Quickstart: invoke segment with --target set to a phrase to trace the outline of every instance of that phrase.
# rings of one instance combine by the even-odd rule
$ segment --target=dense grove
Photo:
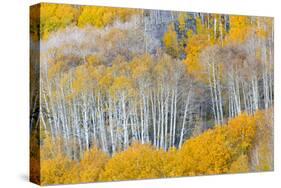
[[[40,20],[36,9],[31,10],[31,84],[39,87],[31,87],[31,149],[32,179],[43,184],[69,183],[167,177],[256,171],[273,169],[273,110],[274,105],[273,60],[273,19],[264,17],[231,16],[221,14],[193,13],[100,7],[47,4],[42,3],[40,7]],[[41,163],[37,162],[40,155]]]
[[[273,170],[273,144],[271,141],[273,136],[272,117],[272,110],[266,111],[259,111],[252,115],[247,115],[244,113],[231,120],[226,124],[209,130],[198,136],[195,136],[186,141],[180,149],[172,148],[168,151],[160,150],[149,144],[134,143],[126,150],[117,153],[112,157],[95,147],[84,153],[80,161],[72,160],[62,152],[63,146],[59,137],[53,145],[48,135],[44,135],[44,145],[41,149],[41,184],[52,184],[71,183],[101,181],[152,178],[183,176],[205,175],[212,174],[231,173],[267,170]]]

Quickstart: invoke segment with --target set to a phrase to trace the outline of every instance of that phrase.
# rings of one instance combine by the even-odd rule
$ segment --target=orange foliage
[[[129,148],[125,151],[115,155],[112,159],[110,159],[106,166],[103,174],[101,179],[102,181],[113,180],[122,180],[137,179],[152,178],[156,178],[163,177],[163,173],[162,169],[164,165],[162,158],[163,151],[158,151],[150,145],[142,144],[135,143]]]
[[[246,16],[230,16],[230,24],[231,26],[228,39],[229,41],[237,43],[241,43],[245,41],[251,33],[251,28],[250,17]]]
[[[66,155],[63,155],[60,140],[53,140],[46,134],[41,151],[41,184],[45,185],[47,184],[70,183],[101,181],[122,180],[169,177],[229,173],[248,172],[251,170],[272,170],[273,166],[272,135],[272,112],[268,111],[259,111],[252,115],[243,114],[231,120],[225,125],[218,126],[188,140],[183,145],[181,149],[172,148],[168,151],[158,150],[151,145],[135,143],[126,150],[116,154],[110,158],[100,150],[95,147],[84,153],[82,159],[79,161],[69,159]]]
[[[181,174],[177,175],[194,175],[211,174],[226,173],[228,170],[228,166],[230,163],[232,155],[231,150],[227,143],[227,139],[225,133],[226,129],[222,127],[218,127],[214,130],[210,130],[206,132],[199,136],[189,140],[184,144],[179,154],[179,160],[183,163],[177,167],[181,168],[176,170]]]
[[[270,132],[264,134],[263,130],[268,124],[269,119],[264,117],[268,114],[265,112],[257,112],[254,116],[243,114],[229,121],[227,125],[220,126],[206,132],[196,137],[186,141],[181,150],[179,150],[178,155],[173,163],[174,168],[169,172],[173,175],[181,176],[184,175],[220,174],[222,173],[245,172],[250,170],[250,161],[253,157],[253,148],[256,148],[258,144],[258,135],[262,134],[262,137],[271,135]],[[267,151],[263,153],[259,151],[258,156],[262,158],[266,156],[271,157],[272,148],[267,147]],[[272,169],[271,161],[267,159],[267,165],[265,165],[268,169]],[[262,141],[268,143],[273,139],[268,137]],[[261,159],[259,163],[263,163]]]
[[[79,168],[79,172],[80,180],[81,182],[85,182],[98,181],[99,179],[99,177],[103,170],[105,165],[106,164],[108,160],[108,156],[100,150],[96,148],[92,148],[90,151],[86,151],[84,154],[83,158],[80,163]]]
[[[237,117],[229,121],[228,125],[229,129],[227,135],[228,139],[233,143],[231,144],[235,146],[237,150],[242,152],[243,153],[247,152],[252,146],[252,143],[254,138],[256,134],[257,126],[257,121],[258,117],[254,116],[251,116],[244,113]]]
[[[41,184],[44,185],[51,184],[55,184],[72,183],[79,182],[78,175],[79,171],[75,170],[76,162],[69,159],[61,154],[57,154],[56,158],[44,160],[41,161]]]
[[[189,38],[188,46],[187,46],[186,50],[187,56],[185,62],[184,60],[184,64],[188,67],[187,68],[188,73],[196,79],[200,81],[206,81],[207,79],[206,75],[204,72],[204,66],[200,61],[200,55],[203,50],[209,45],[208,38],[209,37],[205,34],[197,34],[199,35],[194,35]]]

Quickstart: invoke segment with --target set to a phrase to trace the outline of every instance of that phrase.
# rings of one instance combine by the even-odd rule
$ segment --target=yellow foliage
[[[78,19],[78,25],[79,27],[83,27],[87,25],[92,25],[98,28],[101,28],[111,24],[117,19],[118,19],[124,22],[128,20],[132,15],[140,13],[138,12],[140,11],[133,9],[116,8],[104,7],[100,7],[87,6],[83,7],[82,11]]]
[[[144,56],[136,58],[135,57],[129,65],[132,73],[132,78],[135,79],[142,78],[145,74],[149,72],[149,69],[152,63],[152,59],[151,56],[147,55],[144,55]]]
[[[163,171],[164,176],[162,177],[175,177],[180,175],[181,173],[179,171],[181,164],[177,162],[178,157],[179,153],[179,152],[176,148],[172,147],[174,148],[170,148],[167,152],[164,152],[162,157],[164,162]]]
[[[231,148],[227,144],[227,139],[225,135],[225,128],[218,127],[214,130],[210,130],[195,138],[188,140],[183,146],[179,153],[179,160],[182,164],[180,168],[176,170],[181,173],[178,175],[192,175],[213,174],[226,173],[228,169],[228,166],[231,160]]]
[[[185,29],[186,27],[186,22],[187,14],[185,13],[180,13],[178,19],[179,25],[179,29],[182,33]]]
[[[236,145],[236,149],[240,151],[245,152],[249,149],[251,148],[253,140],[256,134],[257,124],[257,118],[254,116],[248,115],[244,113],[228,122],[228,128],[229,128],[227,136],[230,141],[234,144]]]
[[[197,34],[204,34],[208,33],[208,30],[204,24],[204,22],[203,24],[201,20],[198,16],[196,19],[196,30]]]
[[[94,147],[90,150],[85,152],[81,160],[79,161],[72,160],[62,154],[62,150],[60,140],[58,139],[52,141],[50,137],[46,135],[43,142],[43,146],[41,150],[41,184],[45,185],[48,184],[71,183],[101,181],[122,180],[169,177],[201,175],[208,174],[234,173],[247,172],[251,170],[272,170],[273,166],[272,129],[272,112],[268,111],[259,111],[252,115],[243,114],[233,119],[229,120],[227,124],[218,126],[188,140],[183,145],[180,149],[172,148],[166,152],[159,150],[148,144],[144,144],[134,143],[126,150],[116,154],[110,158],[105,153]]]
[[[62,150],[63,142],[62,144],[62,139],[59,137],[55,139],[52,139],[50,135],[46,134],[43,139],[42,137],[41,139],[42,145],[40,149],[40,185],[54,184],[71,183],[75,183],[79,182],[79,175],[78,177],[79,171],[77,171],[77,162],[73,160],[71,160],[66,156],[63,154]]]
[[[89,151],[86,151],[84,154],[83,158],[80,162],[79,169],[80,182],[85,182],[98,181],[99,177],[103,170],[105,165],[106,164],[108,160],[108,156],[97,148],[93,148]]]
[[[61,72],[63,66],[63,62],[57,62],[51,65],[50,66],[48,70],[48,76],[50,80],[56,76],[57,74]]]
[[[168,54],[175,58],[177,58],[179,55],[180,50],[179,45],[177,38],[177,34],[173,25],[171,24],[170,24],[167,31],[164,35],[163,38],[163,42],[165,46],[166,50]]]
[[[116,78],[115,78],[113,83],[110,89],[111,96],[112,94],[113,96],[117,94],[118,95],[120,93],[125,93],[129,94],[129,95],[133,93],[133,88],[132,81],[128,78],[124,76],[120,76]]]
[[[75,172],[73,169],[75,169],[74,167],[76,164],[76,162],[69,159],[61,154],[57,154],[57,156],[53,159],[42,160],[41,163],[41,185],[54,184],[73,183],[77,183],[78,181],[78,171]]]
[[[75,17],[77,13],[77,11],[74,7],[70,5],[56,4],[50,4],[42,3],[40,9],[40,32],[42,39],[46,39],[52,31],[56,31],[60,29],[64,28],[68,25],[74,22]]]
[[[158,151],[151,146],[146,144],[141,144],[135,143],[129,148],[125,151],[117,154],[112,158],[110,159],[105,168],[105,170],[101,177],[101,181],[116,180],[124,180],[137,179],[152,178],[156,178],[163,177],[163,173],[162,169],[163,165],[162,157],[163,153],[162,151]]]
[[[227,125],[217,126],[215,129],[205,132],[199,136],[186,141],[180,151],[177,159],[178,163],[173,171],[178,175],[191,175],[214,174],[233,172],[243,172],[247,169],[249,170],[244,155],[249,156],[255,142],[257,130],[257,127],[260,121],[260,112],[257,112],[254,116],[243,114],[229,121]]]
[[[230,16],[230,29],[228,37],[228,40],[235,43],[241,43],[245,41],[251,33],[251,28],[250,17],[246,16]]]
[[[238,159],[233,162],[232,163],[229,170],[229,173],[239,173],[248,172],[250,171],[248,157],[248,156],[243,154],[237,158]]]
[[[140,12],[142,11],[135,9],[115,8],[105,7],[83,6],[82,8],[73,6],[74,5],[55,4],[41,3],[39,7],[35,7],[31,9],[30,17],[31,23],[31,33],[34,40],[38,40],[39,38],[46,39],[49,37],[50,33],[58,30],[63,29],[67,26],[72,25],[78,25],[79,27],[83,27],[87,25],[92,25],[99,28],[112,24],[115,20],[119,20],[123,22],[128,21],[133,15],[142,13]]]
[[[106,90],[111,87],[112,83],[113,83],[114,79],[112,75],[112,71],[108,68],[104,73],[103,75],[99,80],[99,86],[104,89]]]
[[[48,134],[46,134],[43,138],[42,135],[40,139],[43,145],[40,149],[40,159],[47,160],[47,159],[51,159],[55,158],[58,154],[62,153],[63,148],[62,150],[63,143],[61,138],[59,137],[51,139],[53,138]]]
[[[84,66],[80,66],[75,69],[75,79],[73,81],[72,86],[74,90],[76,93],[85,92],[85,90],[89,89],[89,85],[90,87],[91,85],[88,69]]]
[[[80,161],[72,160],[63,154],[61,146],[63,145],[60,139],[56,139],[52,140],[47,134],[43,141],[43,145],[40,152],[40,166],[38,169],[40,169],[41,173],[40,183],[43,185],[51,184],[74,183],[96,181],[98,181],[99,177],[103,170],[105,165],[108,161],[108,157],[105,153],[94,147],[90,150],[85,152],[82,159]],[[33,176],[39,174],[35,165],[39,163],[33,160],[39,159],[39,157],[33,158],[31,162],[35,163],[32,170]]]
[[[94,55],[90,55],[86,57],[86,61],[88,64],[88,66],[95,66],[93,67],[101,65],[101,59],[98,57]]]
[[[199,35],[194,35],[190,36],[188,41],[188,45],[186,49],[187,56],[184,62],[184,63],[187,67],[187,69],[188,73],[196,79],[200,81],[206,82],[208,79],[207,80],[207,76],[204,72],[204,66],[200,61],[200,55],[203,50],[209,45],[208,36],[205,34],[197,34]]]

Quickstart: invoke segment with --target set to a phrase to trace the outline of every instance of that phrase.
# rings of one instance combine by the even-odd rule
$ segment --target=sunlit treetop
[[[163,38],[163,42],[166,49],[166,52],[173,57],[176,58],[179,56],[180,48],[179,50],[179,45],[177,37],[177,33],[173,24],[170,24],[168,27],[167,31],[164,35]]]
[[[83,7],[80,15],[78,21],[78,26],[81,27],[88,25],[91,25],[98,28],[101,28],[113,23],[115,20],[119,20],[123,22],[128,21],[132,15],[134,15],[140,13],[140,11],[135,9],[116,8],[104,7],[100,7],[86,6],[84,7]]]
[[[230,16],[230,30],[228,38],[229,41],[236,43],[241,43],[245,41],[251,33],[251,28],[253,24],[251,18],[246,16]]]
[[[69,25],[74,24],[77,17],[78,12],[79,13],[77,8],[75,8],[71,5],[55,4],[46,4],[42,3],[40,9],[40,34],[41,38],[46,39],[49,35],[51,32],[56,31],[60,29],[62,29]]]
[[[186,58],[184,61],[184,63],[187,67],[187,72],[192,76],[197,79],[201,81],[205,81],[207,80],[206,76],[204,72],[204,66],[201,62],[200,59],[200,55],[204,48],[205,49],[209,44],[208,35],[203,32],[199,34],[192,34],[192,32],[190,30],[188,34],[189,35],[188,44],[186,48],[187,57]]]
[[[32,8],[30,14],[31,21],[30,28],[33,40],[38,40],[39,38],[46,39],[49,37],[50,33],[66,28],[67,26],[76,25],[82,27],[89,25],[99,28],[102,28],[113,23],[118,20],[122,22],[128,21],[133,15],[140,14],[141,10],[136,9],[114,8],[106,7],[84,6],[83,7],[71,5],[61,4],[53,4],[41,3],[38,9]]]

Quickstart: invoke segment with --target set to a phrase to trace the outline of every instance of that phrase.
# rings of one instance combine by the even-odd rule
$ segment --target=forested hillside
[[[44,184],[69,183],[166,177],[272,170],[273,166],[273,121],[274,85],[273,18],[201,13],[191,13],[151,10],[128,9],[104,7],[40,4],[40,20],[35,10],[31,11],[31,61],[31,84],[41,86],[31,88],[31,133],[32,147],[36,152],[40,147],[40,153],[35,152],[30,155],[35,162],[41,156],[41,179],[34,175],[33,179]],[[39,166],[33,166],[30,174],[37,174]]]

